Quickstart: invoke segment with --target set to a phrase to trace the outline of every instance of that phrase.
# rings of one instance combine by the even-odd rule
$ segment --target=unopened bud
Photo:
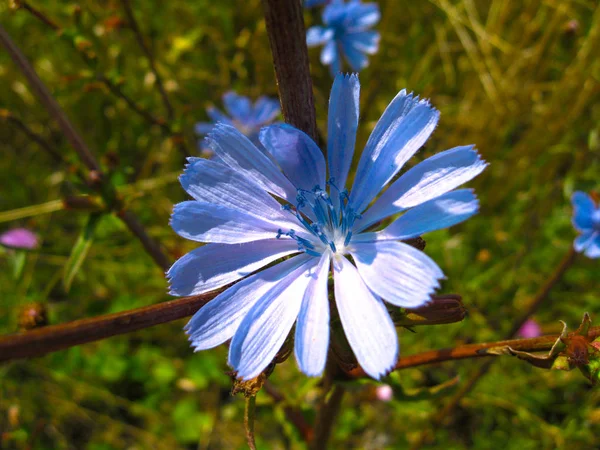
[[[431,301],[421,307],[412,309],[401,309],[392,313],[392,317],[396,325],[403,326],[431,325],[448,324],[462,321],[466,315],[466,310],[462,302],[460,295],[454,294],[447,294],[445,295],[435,295],[431,297]]]

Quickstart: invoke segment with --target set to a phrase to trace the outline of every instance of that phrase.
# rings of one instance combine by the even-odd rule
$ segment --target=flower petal
[[[336,42],[334,41],[330,41],[325,44],[322,50],[320,56],[320,60],[322,64],[327,65],[335,64],[335,61],[338,60],[339,62],[339,57]]]
[[[261,187],[226,165],[221,163],[200,158],[188,158],[189,163],[180,178],[180,183],[189,195],[199,202],[210,203],[228,207],[260,219],[278,223],[283,228],[290,228],[297,226],[297,222],[291,213],[282,210],[280,204]]]
[[[346,75],[338,74],[334,80],[330,96],[328,116],[328,144],[327,151],[329,170],[329,175],[340,190],[344,190],[353,157],[359,118],[359,107],[360,85],[357,74]]]
[[[229,363],[237,372],[237,376],[247,380],[258,376],[271,362],[285,341],[299,313],[306,288],[311,280],[315,277],[314,270],[320,259],[308,256],[308,261],[293,271],[260,298],[241,322],[232,340],[229,355]]]
[[[176,261],[167,272],[170,285],[170,294],[178,296],[197,295],[214,290],[244,277],[278,259],[297,252],[297,242],[291,239],[283,238],[279,239],[268,239],[239,244],[208,244],[200,247],[188,253]]]
[[[187,324],[185,328],[191,342],[196,351],[203,350],[217,346],[232,338],[244,318],[259,299],[301,265],[307,261],[307,255],[299,255],[258,273],[236,284],[217,296],[198,311]]]
[[[596,232],[595,235],[595,239],[591,242],[587,248],[584,253],[587,257],[595,259],[600,257],[600,233]]]
[[[232,123],[231,119],[221,112],[221,111],[214,107],[210,107],[208,108],[207,109],[207,114],[209,115],[210,119],[214,121],[215,123],[220,122],[228,124],[232,124]]]
[[[223,162],[242,175],[260,186],[265,190],[286,200],[291,203],[295,202],[297,191],[289,180],[283,175],[278,167],[259,149],[247,138],[234,127],[224,124],[217,124],[206,140],[209,146]]]
[[[443,278],[443,273],[433,260],[424,253],[407,244],[395,241],[353,244],[351,252],[361,277],[371,290],[386,301],[400,307],[413,308],[421,306],[430,300],[430,296],[439,286],[438,279]]]
[[[590,246],[593,242],[596,237],[597,233],[593,230],[587,230],[582,234],[575,239],[574,244],[574,249],[578,252],[582,252]]]
[[[353,41],[350,36],[346,36],[341,39],[341,44],[343,51],[345,57],[349,65],[352,70],[357,72],[367,67],[368,65],[368,59],[366,55],[360,50],[355,47]]]
[[[362,212],[377,194],[396,174],[407,160],[422,146],[432,133],[438,121],[439,113],[426,101],[414,97],[403,90],[394,99],[386,109],[369,138],[359,163],[351,195],[351,200],[356,211]]]
[[[223,95],[223,101],[225,108],[232,118],[242,123],[247,121],[250,116],[252,112],[252,104],[249,98],[244,96],[239,95],[233,91],[229,91]]]
[[[280,225],[266,221],[234,209],[214,204],[195,201],[187,201],[175,205],[170,224],[175,232],[186,239],[202,242],[226,243],[230,244],[247,242],[275,237],[278,233]]]
[[[401,211],[418,205],[446,193],[467,182],[479,174],[487,167],[487,163],[480,158],[473,146],[461,146],[437,154],[420,163],[408,171],[395,181],[363,216],[361,220],[356,222],[357,232],[384,218]]]
[[[377,235],[377,240],[405,240],[419,236],[428,232],[449,227],[468,219],[478,211],[479,203],[472,190],[468,189],[462,189],[447,193],[413,208],[409,210],[382,231],[373,234]],[[356,241],[361,239],[359,234]]]
[[[360,31],[362,32],[349,33],[344,39],[356,50],[364,53],[371,54],[375,54],[378,50],[379,46],[380,36],[379,32],[373,31]]]
[[[315,277],[310,280],[304,295],[295,333],[295,356],[301,371],[309,376],[319,376],[324,371],[329,345],[329,319],[330,315],[328,297],[328,280],[330,261],[329,254],[324,254],[315,270]]]
[[[337,307],[343,328],[349,343],[359,363],[366,373],[376,379],[388,373],[395,365],[398,355],[398,341],[395,328],[383,302],[368,289],[355,267],[344,257],[340,257],[334,264],[334,275],[335,297]]]
[[[262,96],[256,102],[253,109],[252,115],[252,119],[253,123],[257,126],[263,125],[271,122],[279,115],[280,111],[280,107],[279,100]]]
[[[275,124],[262,129],[259,136],[260,141],[278,163],[286,176],[297,188],[311,190],[318,185],[321,189],[325,189],[325,181],[326,169],[324,156],[316,144],[307,134],[288,124]]]
[[[355,2],[348,4],[347,26],[349,30],[356,30],[358,31],[367,29],[377,23],[381,17],[378,4],[376,3],[368,3]]]
[[[319,26],[313,26],[307,30],[307,46],[310,47],[321,45],[333,38],[334,32],[331,28],[327,28]]]
[[[206,122],[200,122],[195,125],[194,129],[196,134],[200,135],[204,135],[208,134],[212,130],[215,125],[214,123]]]
[[[574,210],[572,222],[574,227],[579,231],[585,231],[593,228],[593,219],[592,219],[595,206],[593,199],[587,194],[577,190],[572,196],[571,200]]]

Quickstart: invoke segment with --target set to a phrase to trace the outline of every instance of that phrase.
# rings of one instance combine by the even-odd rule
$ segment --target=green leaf
[[[68,292],[75,276],[80,269],[91,247],[95,231],[102,215],[101,213],[92,213],[89,217],[72,250],[68,260],[64,268],[63,283],[64,289]]]

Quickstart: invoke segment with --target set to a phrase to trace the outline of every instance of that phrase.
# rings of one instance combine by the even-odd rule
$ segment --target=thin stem
[[[334,423],[340,409],[345,390],[341,385],[335,385],[332,392],[327,401],[319,411],[315,425],[315,435],[311,447],[312,450],[323,450],[327,448],[327,444],[329,440]]]
[[[171,265],[171,259],[163,252],[159,243],[151,238],[137,218],[134,213],[128,210],[123,210],[117,214],[123,222],[134,236],[136,236],[146,251],[152,258],[158,266],[165,270],[167,270]]]
[[[63,163],[64,159],[60,153],[50,146],[40,135],[36,133],[30,128],[25,123],[8,111],[3,114],[6,119],[22,132],[30,139],[36,143],[51,156],[54,161],[58,163]]]
[[[521,328],[530,317],[538,310],[541,305],[547,298],[553,287],[561,280],[563,275],[575,260],[576,252],[572,246],[563,258],[554,272],[546,282],[530,300],[520,316],[514,321],[507,335],[509,339],[515,337]],[[477,384],[489,371],[495,360],[491,359],[478,366],[460,388],[448,401],[433,417],[431,421],[431,428],[436,429],[446,422],[462,399],[472,391]],[[416,450],[420,448],[425,444],[429,437],[429,433],[423,432],[417,440],[411,445],[411,450]]]
[[[307,422],[301,411],[287,404],[285,397],[275,387],[272,383],[267,380],[263,386],[263,391],[272,398],[275,403],[284,403],[283,410],[288,421],[294,425],[300,434],[304,442],[310,442],[313,438],[314,430]]]
[[[53,29],[57,31],[60,29],[59,25],[57,24],[45,15],[39,10],[33,7],[25,1],[19,1],[17,6],[21,9],[25,9],[48,26]]]
[[[52,96],[27,59],[10,38],[2,26],[0,26],[0,41],[5,47],[14,61],[19,67],[38,96],[39,100],[46,108],[51,116],[55,117],[64,135],[71,144],[86,167],[98,175],[100,189],[108,203],[113,205],[117,210],[121,209],[120,200],[116,198],[113,186],[108,183],[104,177],[99,164],[81,136],[76,130],[60,106]],[[165,271],[170,265],[169,258],[162,252],[160,245],[149,236],[144,228],[138,221],[134,214],[129,211],[122,211],[118,215],[137,238],[141,241],[143,246],[158,265]]]
[[[404,356],[398,362],[394,368],[394,371],[426,365],[471,358],[475,358],[495,356],[499,354],[487,352],[488,349],[506,347],[510,347],[514,350],[528,352],[534,352],[549,351],[560,335],[555,334],[535,338],[504,340],[484,343],[460,345],[456,347],[436,350],[432,350],[417,354]],[[345,374],[353,378],[362,378],[367,376],[362,369],[358,368]],[[600,326],[590,328],[588,336],[593,339],[600,336]],[[569,336],[575,336],[573,331]]]
[[[317,143],[319,138],[317,131],[315,110],[310,72],[302,5],[302,0],[263,0],[267,30],[270,42],[275,71],[283,114],[286,122],[305,132]]]
[[[98,74],[97,78],[114,96],[124,100],[127,105],[137,114],[145,120],[150,123],[158,126],[162,129],[163,133],[173,138],[179,151],[185,156],[189,156],[190,154],[185,144],[185,140],[182,134],[174,131],[172,127],[164,120],[155,117],[150,113],[138,105],[131,97],[127,96],[119,86],[102,74]],[[56,30],[61,30],[61,27],[40,11],[32,7],[25,1],[20,1],[20,8],[28,11],[45,24]],[[82,59],[91,69],[95,69],[86,53],[81,51],[75,46],[74,48],[82,58]]]
[[[146,44],[131,7],[129,0],[121,0],[130,25],[136,37],[137,42],[147,58],[152,72],[155,76],[156,82],[158,88],[169,119],[172,120],[174,113],[173,108],[170,102],[161,78],[156,68],[154,58],[149,48]]]
[[[29,82],[31,86],[37,95],[40,101],[57,121],[66,138],[75,150],[84,164],[91,170],[100,171],[100,166],[95,158],[79,134],[69,120],[66,115],[40,79],[26,58],[14,43],[7,33],[4,28],[0,24],[0,41],[6,49],[13,60],[19,67]]]
[[[255,413],[256,403],[256,396],[251,396],[246,399],[246,403],[244,415],[244,421],[245,433],[248,445],[251,450],[256,450],[256,446],[254,432]]]
[[[58,325],[44,327],[26,332],[0,337],[0,361],[6,361],[40,356],[75,346],[139,330],[180,319],[191,315],[215,297],[219,291],[196,296],[192,296],[127,311],[74,321]]]

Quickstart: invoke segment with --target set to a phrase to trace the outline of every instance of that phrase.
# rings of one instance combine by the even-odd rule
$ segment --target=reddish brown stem
[[[305,132],[318,143],[318,136],[312,87],[312,79],[310,75],[308,53],[306,42],[306,33],[304,24],[302,0],[263,0],[267,30],[269,37],[283,114],[286,122]]]
[[[190,316],[216,296],[219,292],[213,292],[202,295],[186,297],[124,312],[116,313],[37,329],[32,331],[0,337],[0,361],[4,361],[38,356],[86,343],[114,336],[128,333]]]
[[[534,338],[507,340],[476,344],[468,344],[446,349],[434,350],[402,357],[395,366],[393,370],[400,370],[424,365],[471,358],[475,358],[498,355],[486,352],[486,349],[509,346],[515,350],[529,352],[549,351],[560,335],[556,334]],[[353,378],[361,378],[367,376],[360,367],[349,372],[348,375]],[[590,328],[588,336],[594,338],[600,336],[600,326]],[[569,336],[575,335],[573,331]]]

